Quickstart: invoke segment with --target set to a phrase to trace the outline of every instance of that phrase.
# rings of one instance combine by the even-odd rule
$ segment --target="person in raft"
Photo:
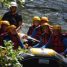
[[[18,49],[19,46],[21,46],[21,48],[24,48],[24,46],[20,39],[20,38],[17,31],[16,30],[16,26],[14,25],[10,25],[10,27],[9,25],[7,29],[8,33],[8,34],[10,38],[14,45],[12,46],[14,46],[13,49]]]
[[[41,48],[43,45],[45,48],[45,44],[47,44],[51,37],[51,29],[47,23],[44,23],[42,26],[42,31],[45,33],[42,33],[41,37],[40,35],[40,42],[37,44],[32,47],[38,48]]]
[[[40,25],[40,20],[39,16],[34,16],[32,19],[32,24],[29,28],[28,33],[27,31],[27,35],[31,36],[32,33],[34,29]]]
[[[46,44],[45,48],[50,48],[54,50],[59,53],[64,55],[66,52],[67,54],[66,50],[67,52],[67,38],[62,34],[61,30],[62,30],[60,25],[54,25],[53,28],[51,35],[51,38],[48,42],[48,44]]]
[[[41,17],[40,21],[40,25],[39,26],[35,28],[31,36],[32,37],[38,40],[40,40],[40,36],[41,36],[43,32],[42,30],[42,26],[45,22],[46,23],[50,26],[48,17]]]
[[[11,25],[10,24],[8,21],[0,21],[0,27],[1,25],[0,32],[0,46],[4,46],[4,41],[5,39],[8,40],[11,38],[5,36],[9,35],[7,33],[7,27]]]
[[[17,29],[17,31],[20,30],[23,24],[22,17],[18,12],[17,10],[18,6],[16,2],[11,2],[10,4],[10,8],[8,12],[7,12],[3,15],[2,20],[6,20],[10,22],[11,25],[15,25]]]

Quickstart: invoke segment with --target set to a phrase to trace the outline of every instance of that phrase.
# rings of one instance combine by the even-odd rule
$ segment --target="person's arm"
[[[17,32],[19,32],[19,30],[21,30],[22,29],[22,27],[25,24],[22,22],[22,24],[19,24],[19,27],[16,29]],[[20,23],[20,22],[19,22]]]
[[[16,30],[19,31],[22,27],[24,23],[23,24],[22,16],[20,14],[18,18],[19,18],[18,26]]]

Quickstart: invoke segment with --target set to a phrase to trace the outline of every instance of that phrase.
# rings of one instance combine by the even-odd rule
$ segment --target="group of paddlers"
[[[30,26],[28,31],[27,34],[22,37],[20,36],[20,32],[19,34],[18,31],[21,27],[22,25],[22,19],[21,15],[17,14],[16,10],[17,6],[18,5],[14,2],[11,2],[11,4],[10,11],[5,14],[0,22],[0,46],[4,46],[4,40],[9,41],[10,39],[13,43],[13,47],[14,45],[13,49],[17,49],[19,45],[20,46],[23,48],[32,48],[30,47],[39,48],[49,48],[53,49],[59,53],[63,54],[66,53],[67,53],[67,34],[66,33],[62,33],[62,29],[60,25],[50,25],[48,17],[44,17],[34,16],[32,19],[32,25]],[[29,35],[32,39],[28,38]],[[21,38],[23,39],[21,42]]]
[[[48,17],[43,17],[39,18],[38,16],[34,16],[33,18],[33,22],[31,27],[29,29],[27,33],[28,35],[40,41],[40,42],[34,45],[33,45],[30,43],[29,45],[34,47],[35,48],[49,48],[53,49],[59,53],[62,53],[63,54],[65,50],[66,52],[67,44],[67,34],[62,32],[62,29],[60,25],[51,25],[50,26]]]

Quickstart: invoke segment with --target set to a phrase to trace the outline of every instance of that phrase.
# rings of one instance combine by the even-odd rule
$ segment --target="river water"
[[[52,24],[58,24],[62,26],[62,29],[67,30],[67,0],[37,0],[29,1],[31,0],[26,0],[25,4],[23,5],[26,7],[19,9],[19,11],[22,15],[23,19],[24,24],[25,23],[23,27],[22,28],[22,32],[25,33],[26,33],[28,29],[32,22],[32,17],[38,15],[36,16],[41,16],[39,17],[43,16],[47,16]],[[4,13],[0,13],[1,14],[3,15],[5,12],[4,10]],[[3,12],[2,9],[1,12]]]

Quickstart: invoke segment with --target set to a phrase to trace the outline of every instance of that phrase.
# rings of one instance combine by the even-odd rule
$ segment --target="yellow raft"
[[[56,53],[53,49],[43,48],[30,48],[30,50],[33,55],[42,56],[55,56],[56,54]]]

